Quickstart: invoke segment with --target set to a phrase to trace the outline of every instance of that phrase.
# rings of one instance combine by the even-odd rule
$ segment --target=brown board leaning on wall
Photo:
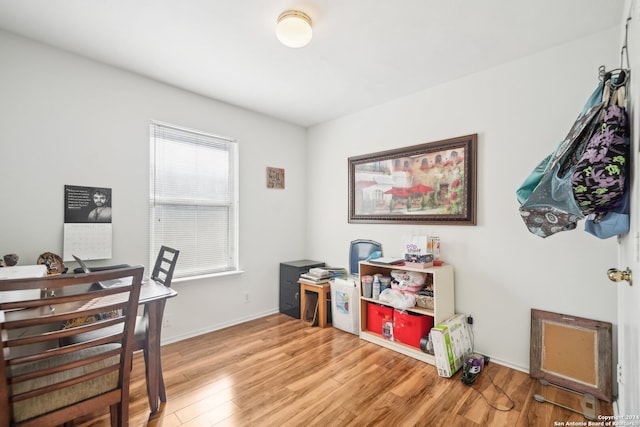
[[[546,380],[550,383],[572,390],[593,395],[608,402],[612,402],[612,327],[611,323],[582,318],[568,315],[532,309],[531,318],[530,375],[534,378]]]

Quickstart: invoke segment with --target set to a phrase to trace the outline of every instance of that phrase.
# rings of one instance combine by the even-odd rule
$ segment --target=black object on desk
[[[91,267],[91,271],[93,272],[106,271],[115,269],[126,268],[131,267],[127,264],[121,264],[119,265],[106,266],[98,267]],[[76,267],[73,272],[76,274],[79,274],[84,272],[82,268],[83,267]]]
[[[280,312],[286,314],[300,320],[300,286],[298,282],[301,273],[306,273],[312,268],[325,266],[324,262],[309,260],[299,260],[295,261],[284,262],[280,264],[279,308]]]

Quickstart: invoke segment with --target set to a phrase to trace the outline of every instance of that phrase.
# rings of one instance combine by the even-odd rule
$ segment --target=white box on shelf
[[[465,357],[472,352],[472,345],[465,314],[457,314],[433,327],[430,334],[433,345],[436,365],[439,376],[446,377],[450,377],[454,374],[462,367]]]

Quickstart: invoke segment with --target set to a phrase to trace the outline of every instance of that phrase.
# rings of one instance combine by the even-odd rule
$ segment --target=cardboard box
[[[417,268],[428,268],[433,266],[434,257],[432,253],[428,252],[424,253],[417,255],[418,254],[405,253],[404,257],[404,261],[405,266]]]
[[[405,261],[404,265],[407,267],[417,268],[422,269],[429,268],[434,266],[434,262],[409,262]]]
[[[461,314],[457,314],[432,328],[430,334],[433,345],[437,371],[439,376],[446,377],[450,377],[458,371],[462,367],[465,357],[472,352],[472,345],[470,335],[466,321],[466,315]]]

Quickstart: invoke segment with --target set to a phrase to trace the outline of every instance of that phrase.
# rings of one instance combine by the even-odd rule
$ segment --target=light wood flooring
[[[548,399],[576,408],[580,408],[577,395],[541,386],[526,374],[491,362],[472,387],[461,384],[459,372],[451,379],[439,377],[433,366],[359,339],[355,335],[333,328],[308,327],[302,322],[281,313],[162,347],[162,357],[168,400],[157,417],[149,419],[142,358],[136,354],[131,388],[130,425],[155,427],[228,426],[523,426],[529,427],[566,425],[570,422],[588,422],[583,416],[551,404],[534,401],[533,394],[542,394]],[[75,422],[80,426],[109,426],[106,410]],[[612,415],[612,405],[600,402],[598,414]],[[491,379],[514,401],[515,405],[509,412],[510,401],[492,384]]]

